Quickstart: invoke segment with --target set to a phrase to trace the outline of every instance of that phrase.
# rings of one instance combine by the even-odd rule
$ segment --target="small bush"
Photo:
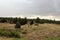
[[[35,23],[32,21],[31,20],[30,25],[33,25]]]
[[[16,29],[21,28],[21,24],[18,22],[17,22],[15,27]]]

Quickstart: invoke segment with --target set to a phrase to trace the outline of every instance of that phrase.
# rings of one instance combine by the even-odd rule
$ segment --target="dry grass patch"
[[[40,24],[36,26],[34,25],[30,25],[28,28],[28,25],[23,25],[22,27],[23,31],[26,30],[27,30],[27,34],[24,36],[29,40],[48,40],[48,39],[51,40],[51,38],[54,40],[55,37],[56,39],[57,40],[60,38],[60,25],[54,24]],[[22,33],[22,35],[23,35],[23,34]],[[45,39],[45,38],[46,38],[46,39]]]

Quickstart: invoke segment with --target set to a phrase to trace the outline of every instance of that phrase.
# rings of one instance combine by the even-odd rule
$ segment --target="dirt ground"
[[[27,31],[27,34],[25,36],[27,38],[27,40],[45,40],[46,39],[46,40],[52,40],[53,39],[53,40],[58,40],[60,38],[60,25],[57,25],[57,24],[47,24],[45,23],[45,24],[32,25],[28,27],[28,25],[24,25],[24,26],[22,26],[22,29]],[[51,38],[53,38],[51,39]],[[57,38],[55,39],[55,38]]]
[[[22,25],[21,28],[21,33],[20,33],[22,38],[23,37],[24,37],[28,40],[60,40],[60,25],[54,24],[50,24],[44,23],[46,24],[42,24],[34,25],[36,24],[31,25],[25,24],[27,25]],[[15,24],[4,23],[0,23],[0,28],[5,28],[12,29],[16,29],[14,28]],[[7,38],[3,37],[5,38],[1,37],[0,36],[0,40],[12,40],[12,39],[13,38]],[[15,40],[17,39],[13,39],[14,40]],[[26,33],[23,33],[24,32]]]

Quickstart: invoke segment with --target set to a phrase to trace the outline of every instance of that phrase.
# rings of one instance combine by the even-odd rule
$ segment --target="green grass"
[[[20,40],[26,40],[26,38],[20,38]]]
[[[21,39],[15,38],[11,39],[14,40],[19,40]]]
[[[19,38],[20,36],[20,32],[16,30],[12,30],[6,29],[0,29],[0,36],[9,37]]]

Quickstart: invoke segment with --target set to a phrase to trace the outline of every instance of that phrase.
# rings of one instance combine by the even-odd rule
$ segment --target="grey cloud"
[[[52,15],[58,17],[56,16],[60,16],[60,0],[0,0],[0,16],[15,16],[18,15],[16,16],[21,15],[26,16],[29,17],[27,16],[38,15],[45,16]],[[4,14],[5,15],[3,15],[3,14]]]

